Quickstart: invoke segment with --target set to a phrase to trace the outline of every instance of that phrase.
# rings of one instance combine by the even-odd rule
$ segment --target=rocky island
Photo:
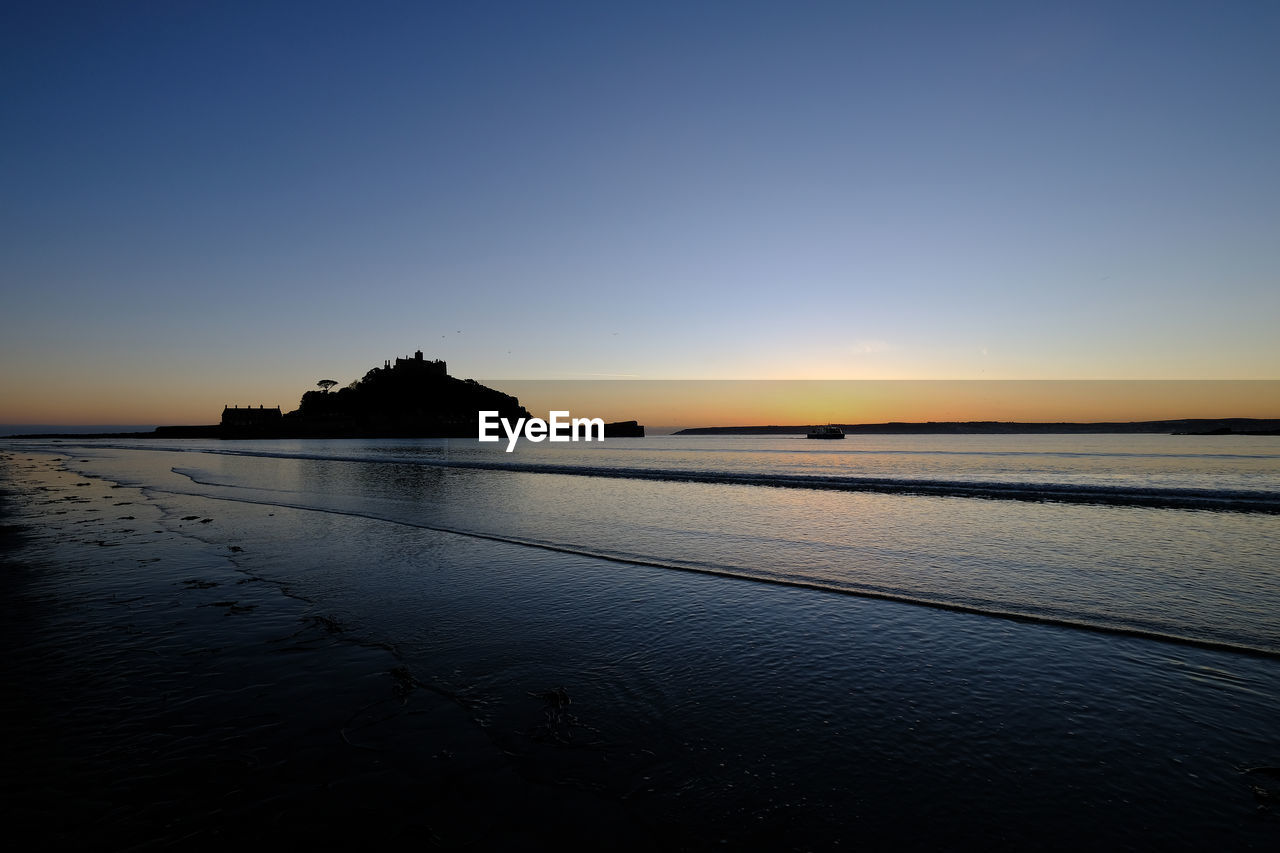
[[[278,408],[224,407],[220,425],[221,438],[296,438],[475,437],[478,410],[494,410],[509,418],[531,417],[518,399],[475,382],[448,376],[445,361],[424,359],[420,350],[411,357],[397,358],[367,372],[364,377],[337,391],[330,391],[331,380],[321,380],[321,389],[303,393],[298,410],[282,414]]]
[[[297,410],[281,414],[280,409],[225,407],[218,432],[221,438],[476,438],[478,413],[485,410],[512,421],[533,416],[516,398],[471,380],[449,376],[444,360],[427,360],[419,349],[412,357],[396,358],[368,371],[364,377],[337,391],[330,390],[334,382],[322,379],[319,390],[304,392]],[[635,421],[605,424],[605,437],[642,437],[645,429]]]
[[[318,389],[303,393],[298,409],[285,413],[278,407],[225,405],[218,424],[191,426],[159,426],[152,432],[108,433],[84,435],[46,434],[16,437],[135,438],[212,438],[235,439],[322,438],[476,438],[479,411],[497,412],[499,417],[514,421],[532,416],[517,398],[471,380],[449,376],[444,360],[427,360],[419,350],[410,357],[388,360],[348,386],[333,391],[334,380],[320,380]],[[605,424],[604,437],[644,437],[644,427],[634,420]]]

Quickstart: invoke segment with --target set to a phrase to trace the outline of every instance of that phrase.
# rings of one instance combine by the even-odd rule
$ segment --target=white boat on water
[[[833,424],[813,427],[807,434],[807,438],[812,439],[843,439],[845,436],[841,428]]]

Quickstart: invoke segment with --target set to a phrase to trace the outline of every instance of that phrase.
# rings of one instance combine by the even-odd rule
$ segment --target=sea
[[[1104,841],[1110,849],[1277,849],[1280,822],[1280,437],[1135,435],[851,436],[840,442],[771,436],[670,436],[555,444],[430,440],[231,441],[63,439],[1,442],[7,449],[59,454],[75,473],[142,489],[174,530],[222,549],[245,572],[267,578],[360,641],[393,649],[418,679],[457,698],[526,775],[598,791],[699,839],[784,848],[870,847],[1060,849]]]

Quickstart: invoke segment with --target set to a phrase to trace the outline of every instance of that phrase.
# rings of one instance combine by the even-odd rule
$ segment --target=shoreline
[[[308,600],[235,566],[228,552],[166,529],[166,518],[138,489],[95,481],[61,470],[56,457],[0,453],[0,566],[4,574],[6,659],[0,674],[19,689],[5,694],[3,724],[14,737],[5,761],[4,786],[17,821],[56,845],[151,849],[207,841],[331,842],[336,838],[413,841],[435,847],[494,847],[564,838],[577,847],[604,844],[633,821],[619,804],[530,781],[482,729],[463,698],[417,679],[393,649],[362,641]],[[566,797],[589,816],[568,823],[553,816]],[[33,517],[23,497],[50,506],[47,518]],[[655,827],[630,826],[636,837],[648,837]]]

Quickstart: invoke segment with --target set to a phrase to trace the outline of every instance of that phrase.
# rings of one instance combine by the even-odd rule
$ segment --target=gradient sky
[[[385,359],[420,348],[466,378],[555,378],[1280,379],[1280,3],[782,2],[159,2],[7,3],[0,12],[0,423],[210,423],[226,402],[291,407],[321,377],[348,383]]]

